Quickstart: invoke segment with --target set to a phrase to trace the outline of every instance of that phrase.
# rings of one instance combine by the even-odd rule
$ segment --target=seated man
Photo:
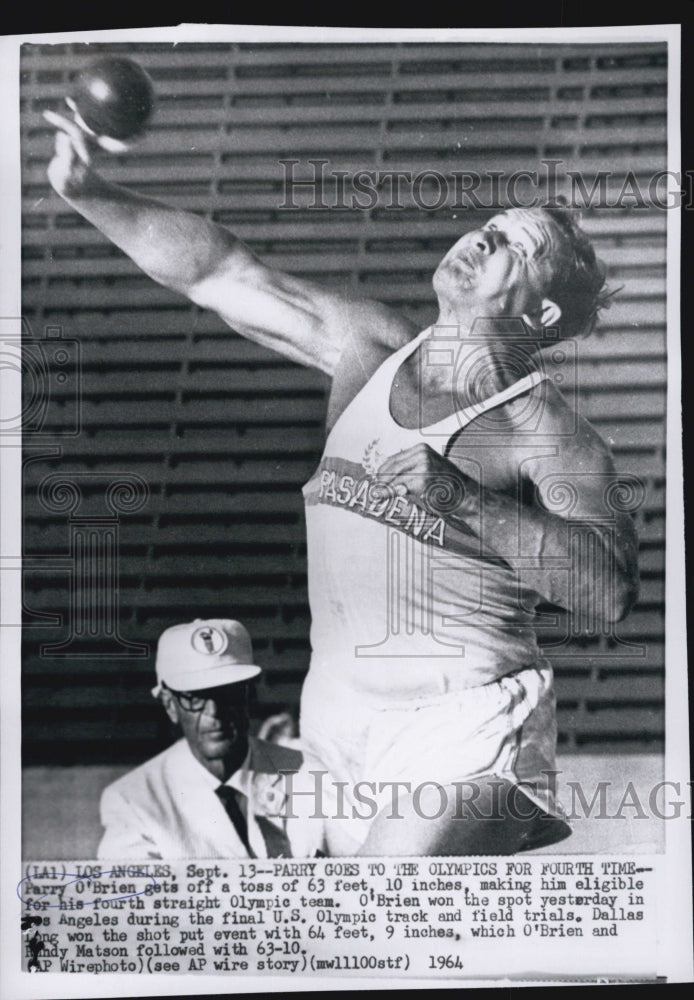
[[[307,836],[320,836],[319,823],[304,824],[284,818],[285,782],[282,772],[297,772],[302,765],[301,753],[287,747],[249,737],[248,697],[251,680],[262,671],[253,661],[252,645],[246,628],[235,620],[198,620],[166,629],[159,639],[156,662],[157,684],[152,693],[160,700],[172,722],[180,726],[183,736],[175,744],[104,789],[101,802],[101,820],[105,832],[97,852],[100,859],[283,857],[316,853],[307,844]]]

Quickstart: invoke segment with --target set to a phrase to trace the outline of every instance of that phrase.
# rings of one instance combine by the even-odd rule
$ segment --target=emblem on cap
[[[228,638],[225,633],[213,626],[204,626],[195,630],[191,637],[191,644],[196,651],[208,655],[218,654],[224,651],[228,643]]]

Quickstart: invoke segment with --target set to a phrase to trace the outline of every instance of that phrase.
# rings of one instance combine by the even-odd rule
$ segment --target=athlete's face
[[[467,233],[448,252],[440,263],[434,276],[434,287],[441,303],[453,308],[460,304],[482,316],[509,315],[539,316],[542,304],[559,258],[568,252],[568,241],[556,223],[540,210],[511,209],[492,218],[480,229]]]
[[[242,764],[247,751],[249,722],[248,713],[249,684],[242,682],[193,692],[176,692],[166,689],[163,694],[165,707],[172,721],[179,724],[194,756],[204,766],[223,781]]]

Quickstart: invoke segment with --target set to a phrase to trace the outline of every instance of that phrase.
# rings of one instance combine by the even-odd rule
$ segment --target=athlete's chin
[[[467,299],[473,292],[475,287],[474,275],[469,271],[450,267],[444,262],[434,274],[433,287],[439,301],[443,305],[454,307],[463,299]]]

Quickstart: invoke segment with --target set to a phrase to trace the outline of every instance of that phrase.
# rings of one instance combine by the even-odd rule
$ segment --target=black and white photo
[[[344,977],[478,982],[481,977],[682,978],[691,966],[690,944],[661,941],[663,895],[689,867],[679,356],[679,214],[691,197],[678,160],[679,33],[677,26],[516,32],[223,28],[197,26],[17,40],[18,147],[6,158],[17,188],[6,231],[17,238],[14,280],[3,300],[1,453],[3,480],[3,694],[21,713],[21,734],[5,729],[3,753],[21,785],[11,832],[21,864],[2,878],[25,919],[37,911],[48,922],[16,936],[24,973],[183,971],[182,989],[196,991],[196,973],[237,974],[264,990],[268,975]],[[70,894],[94,915],[116,898],[132,919],[155,902],[181,912],[159,943],[60,956]],[[282,955],[265,928],[239,931],[239,951],[212,955],[213,936],[288,908]],[[684,937],[692,913],[686,887],[671,912]],[[347,912],[318,915],[322,896]]]

